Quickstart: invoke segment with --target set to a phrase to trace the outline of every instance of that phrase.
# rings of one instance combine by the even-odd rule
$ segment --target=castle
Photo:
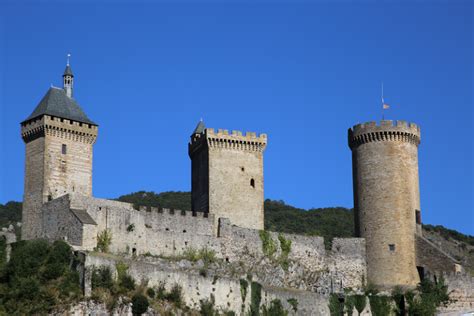
[[[217,256],[230,263],[251,255],[255,257],[266,255],[260,245],[261,232],[264,228],[264,195],[263,156],[267,143],[267,135],[207,128],[201,120],[190,137],[188,149],[191,162],[192,210],[182,210],[142,207],[121,202],[92,197],[92,170],[93,146],[98,135],[98,124],[90,120],[73,97],[74,75],[68,62],[63,75],[63,88],[51,87],[30,116],[21,123],[21,134],[26,146],[22,239],[45,238],[49,240],[65,240],[77,250],[86,252],[96,249],[98,236],[105,231],[111,234],[110,252],[127,257],[145,254],[166,256],[179,254],[189,248],[199,249],[205,247],[216,251]],[[415,124],[402,121],[393,122],[384,120],[378,126],[374,121],[356,125],[348,130],[348,143],[352,152],[354,201],[356,238],[334,238],[331,250],[325,249],[323,238],[271,233],[273,240],[291,240],[292,248],[289,258],[302,269],[293,276],[286,275],[276,281],[272,279],[266,281],[272,286],[288,287],[323,294],[348,288],[362,288],[367,281],[385,289],[396,286],[413,287],[428,273],[455,272],[461,269],[457,262],[422,236],[418,172],[418,146],[420,142],[420,128]],[[246,302],[244,297],[240,302],[226,304],[239,307]],[[91,255],[89,260],[96,265],[98,259]],[[196,293],[189,293],[191,301]]]

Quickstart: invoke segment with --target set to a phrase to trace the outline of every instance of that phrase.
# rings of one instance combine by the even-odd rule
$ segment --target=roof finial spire
[[[67,55],[67,66],[71,65],[70,64],[70,59],[71,55],[69,52]]]

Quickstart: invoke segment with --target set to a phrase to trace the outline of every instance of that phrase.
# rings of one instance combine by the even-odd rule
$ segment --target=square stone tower
[[[97,136],[98,126],[88,118],[77,103],[72,97],[73,75],[68,63],[63,76],[63,88],[51,87],[30,116],[21,123],[21,135],[26,145],[25,174],[22,220],[22,239],[42,238],[43,233],[41,208],[44,203],[68,193],[77,193],[88,196],[92,194],[92,148]]]
[[[267,144],[267,134],[262,134],[257,137],[256,133],[248,132],[244,135],[238,131],[232,131],[231,135],[227,130],[219,129],[217,133],[212,129],[206,128],[201,120],[193,133],[189,145],[189,153],[192,163],[192,210],[202,212],[214,214],[216,222],[214,227],[217,227],[218,218],[229,218],[232,224],[242,227],[256,229],[264,229],[264,189],[263,166],[263,153]]]

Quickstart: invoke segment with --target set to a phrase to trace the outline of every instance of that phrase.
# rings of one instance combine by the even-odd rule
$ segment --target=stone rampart
[[[139,207],[138,211],[130,203],[93,198],[85,196],[74,195],[71,204],[71,208],[85,208],[97,224],[97,232],[85,233],[90,238],[95,238],[94,234],[100,233],[107,229],[112,235],[112,241],[110,248],[111,252],[140,255],[148,253],[154,255],[175,255],[181,253],[187,248],[202,248],[207,247],[220,250],[219,244],[213,236],[213,216],[200,213],[194,213],[187,211],[153,208],[147,208]]]
[[[88,254],[85,263],[86,270],[85,281],[86,296],[91,294],[91,287],[90,278],[93,267],[108,266],[115,275],[116,273],[116,262],[122,262],[128,265],[128,273],[139,283],[146,282],[148,287],[156,287],[163,284],[168,291],[177,284],[182,287],[184,302],[187,306],[198,309],[202,300],[211,300],[212,296],[215,301],[215,307],[222,311],[233,311],[238,315],[243,315],[249,310],[251,302],[251,282],[247,281],[246,294],[244,298],[240,278],[246,278],[246,275],[233,278],[212,273],[206,276],[199,275],[199,267],[177,264],[157,259],[131,260],[108,256]],[[311,292],[262,285],[261,294],[261,306],[268,306],[273,299],[279,299],[287,310],[291,312],[292,308],[287,299],[295,299],[298,303],[298,315],[328,315],[329,313],[327,297]]]
[[[472,312],[474,309],[474,277],[466,274],[456,273],[443,273],[442,276],[445,282],[448,286],[448,290],[451,302],[445,307],[440,309],[440,311],[445,312],[460,312],[458,311]]]
[[[97,236],[107,230],[112,236],[109,252],[127,257],[140,255],[179,257],[191,249],[198,250],[206,248],[215,251],[215,257],[230,265],[224,269],[248,270],[253,272],[257,280],[269,286],[286,287],[324,294],[335,292],[342,292],[346,288],[362,288],[366,274],[365,245],[363,238],[333,239],[331,250],[325,250],[324,238],[269,232],[239,227],[231,224],[229,219],[219,219],[218,236],[214,235],[213,214],[194,213],[186,211],[140,207],[136,210],[132,204],[77,195],[67,195],[45,204],[45,227],[49,227],[45,236],[49,239],[66,239],[78,249],[93,251],[97,244]],[[268,238],[274,250],[271,254],[264,250],[264,238]],[[282,251],[285,243],[289,244],[287,251]]]
[[[441,250],[437,246],[427,239],[421,236],[416,235],[416,262],[417,266],[423,267],[426,273],[432,274],[449,273],[454,273],[460,265],[456,260],[446,253]]]

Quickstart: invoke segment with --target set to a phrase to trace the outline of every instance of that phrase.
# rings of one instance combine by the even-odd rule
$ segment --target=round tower
[[[420,142],[420,129],[417,125],[403,121],[395,122],[384,120],[378,126],[375,121],[356,125],[348,131],[348,142],[352,152],[355,225],[357,235],[366,239],[367,263],[368,282],[383,288],[389,288],[395,286],[411,287],[416,285],[419,281],[416,265],[415,236],[420,215],[419,183],[418,168],[418,146]]]

